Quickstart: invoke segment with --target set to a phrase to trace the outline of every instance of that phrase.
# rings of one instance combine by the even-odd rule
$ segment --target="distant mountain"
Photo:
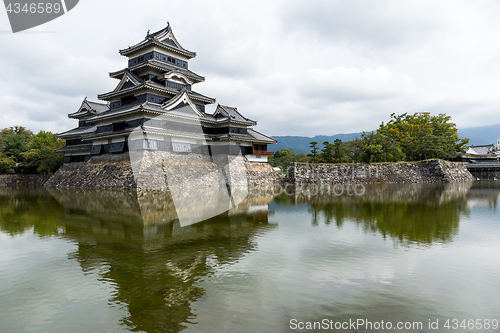
[[[274,152],[283,148],[291,148],[296,153],[302,153],[309,154],[311,150],[310,146],[310,142],[314,141],[318,142],[318,146],[322,149],[324,140],[332,143],[336,139],[340,139],[345,142],[355,139],[356,137],[360,137],[360,133],[351,133],[349,134],[339,134],[331,136],[322,135],[313,137],[295,136],[274,136],[272,137],[278,140],[278,144],[268,146],[269,150]],[[496,144],[497,140],[500,139],[500,124],[495,125],[458,129],[458,134],[460,138],[469,138],[470,140],[469,145],[479,145]]]
[[[500,123],[495,125],[466,128],[457,130],[459,137],[464,138],[469,138],[470,140],[469,145],[481,145],[496,144],[497,140],[500,139]]]
[[[308,154],[311,150],[310,146],[310,142],[314,141],[318,142],[318,147],[323,148],[323,142],[326,141],[333,143],[335,139],[341,139],[343,142],[352,140],[360,136],[360,133],[352,133],[348,134],[339,134],[331,136],[326,136],[322,135],[313,137],[291,136],[273,136],[279,143],[268,146],[268,150],[274,152],[280,149],[287,148],[291,148],[296,154],[303,153]]]

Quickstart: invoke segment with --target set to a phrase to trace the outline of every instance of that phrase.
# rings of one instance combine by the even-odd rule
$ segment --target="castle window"
[[[130,104],[134,103],[134,102],[136,99],[133,95],[131,96],[127,96],[121,99],[121,104],[123,105]]]
[[[125,129],[126,123],[124,122],[120,122],[118,123],[114,123],[113,126],[113,130],[114,132],[119,131],[121,131]],[[109,141],[108,143],[110,143]]]

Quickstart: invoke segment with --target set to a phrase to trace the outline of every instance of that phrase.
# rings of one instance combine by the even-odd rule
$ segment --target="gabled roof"
[[[107,103],[100,103],[89,101],[86,96],[77,112],[69,114],[68,115],[69,118],[80,119],[90,116],[98,114],[106,111],[109,110],[109,104]]]
[[[484,155],[495,154],[495,147],[492,143],[491,145],[486,145],[472,146],[467,150],[466,154],[479,155]]]
[[[147,102],[141,104],[127,105],[127,106],[111,110],[108,111],[95,116],[88,119],[90,121],[97,121],[109,118],[112,118],[116,116],[120,116],[141,111],[142,111],[159,115],[165,112],[158,104]]]
[[[195,57],[196,53],[183,48],[177,40],[174,35],[171,28],[169,22],[167,27],[154,33],[150,34],[149,31],[144,40],[134,46],[130,46],[126,49],[120,50],[120,54],[126,56],[138,50],[147,46],[153,45],[161,47],[173,52],[183,55],[189,59]]]
[[[158,76],[156,77],[160,80],[175,80],[180,81],[185,85],[192,85],[197,82],[194,82],[188,77],[182,73],[178,71],[171,71]]]
[[[185,89],[179,91],[178,95],[163,104],[162,107],[165,111],[169,111],[179,109],[178,107],[181,106],[180,109],[184,109],[184,107],[189,108],[196,114],[200,117],[205,117],[205,114],[200,111],[196,106],[190,95],[191,92]],[[179,110],[178,112],[186,112],[186,110]]]
[[[259,132],[258,132],[251,128],[248,128],[247,131],[248,134],[252,136],[255,140],[256,141],[270,143],[268,144],[273,144],[277,143],[277,140],[271,137],[265,135]]]
[[[120,82],[115,89],[114,92],[116,92],[120,91],[127,82],[130,82],[133,86],[134,87],[141,85],[144,81],[132,73],[130,71],[126,70]]]
[[[218,105],[215,112],[214,112],[213,116],[217,118],[222,117],[227,118],[231,121],[245,123],[254,125],[258,124],[256,122],[248,118],[242,116],[237,110],[237,108],[233,107],[226,106],[218,104]]]
[[[111,92],[99,95],[98,94],[98,98],[102,100],[109,100],[117,97],[123,95],[127,95],[135,91],[139,90],[143,88],[149,89],[161,92],[175,96],[179,93],[179,90],[159,84],[153,81],[149,80],[135,86],[131,87],[117,91],[115,90]],[[203,95],[193,91],[187,91],[191,98],[194,99],[203,104],[210,104],[215,103],[215,99]]]
[[[132,67],[120,70],[121,71],[112,72],[108,75],[112,78],[122,79],[123,76],[126,71],[129,70],[133,72],[144,67],[148,67],[156,69],[160,71],[164,72],[164,74],[175,73],[179,73],[184,75],[192,80],[196,82],[204,82],[205,78],[187,69],[182,68],[166,63],[159,61],[155,59],[148,59],[147,61],[143,62]]]

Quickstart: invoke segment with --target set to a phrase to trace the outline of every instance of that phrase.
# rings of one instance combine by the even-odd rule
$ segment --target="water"
[[[112,191],[61,191],[0,189],[0,332],[311,332],[328,331],[353,332],[499,332],[500,308],[500,182],[477,181],[468,183],[438,184],[367,185],[362,188],[290,188],[276,196],[276,188],[252,191],[239,206],[226,213],[182,228],[171,201],[160,193],[143,193]],[[335,330],[335,326],[359,321],[373,325]],[[192,214],[197,216],[206,206],[192,203]],[[396,329],[397,322],[415,327]],[[489,329],[478,329],[488,320]],[[437,321],[437,329],[428,328]],[[388,330],[387,321],[395,326]]]

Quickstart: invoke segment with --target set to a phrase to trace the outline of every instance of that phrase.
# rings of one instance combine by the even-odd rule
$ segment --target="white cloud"
[[[403,74],[393,74],[387,68],[381,67],[374,69],[366,69],[362,71],[357,68],[336,67],[331,69],[309,69],[306,74],[299,88],[304,95],[308,97],[319,97],[332,102],[343,101],[358,102],[356,101],[376,100],[392,98],[405,93],[405,90],[411,89],[412,82],[410,78]]]
[[[126,58],[119,55],[118,50],[143,40],[148,28],[153,31],[163,28],[169,19],[179,41],[186,48],[197,52],[197,58],[190,60],[190,69],[206,77],[206,82],[195,86],[195,90],[217,99],[219,103],[235,106],[245,115],[259,122],[258,130],[270,135],[299,135],[334,134],[374,129],[392,113],[427,111],[449,113],[460,127],[499,123],[497,112],[500,102],[497,79],[500,75],[500,42],[495,34],[500,28],[500,5],[492,0],[484,0],[473,3],[465,0],[421,1],[412,3],[389,0],[373,2],[320,0],[315,2],[274,0],[245,3],[223,0],[207,2],[194,0],[175,3],[153,0],[146,6],[136,6],[136,2],[86,0],[64,16],[25,33],[11,34],[6,15],[0,22],[0,73],[0,127],[22,125],[35,130],[65,131],[75,123],[66,118],[67,114],[76,111],[85,95],[95,101],[97,95],[112,90],[118,82],[108,77],[108,73],[126,67]]]

